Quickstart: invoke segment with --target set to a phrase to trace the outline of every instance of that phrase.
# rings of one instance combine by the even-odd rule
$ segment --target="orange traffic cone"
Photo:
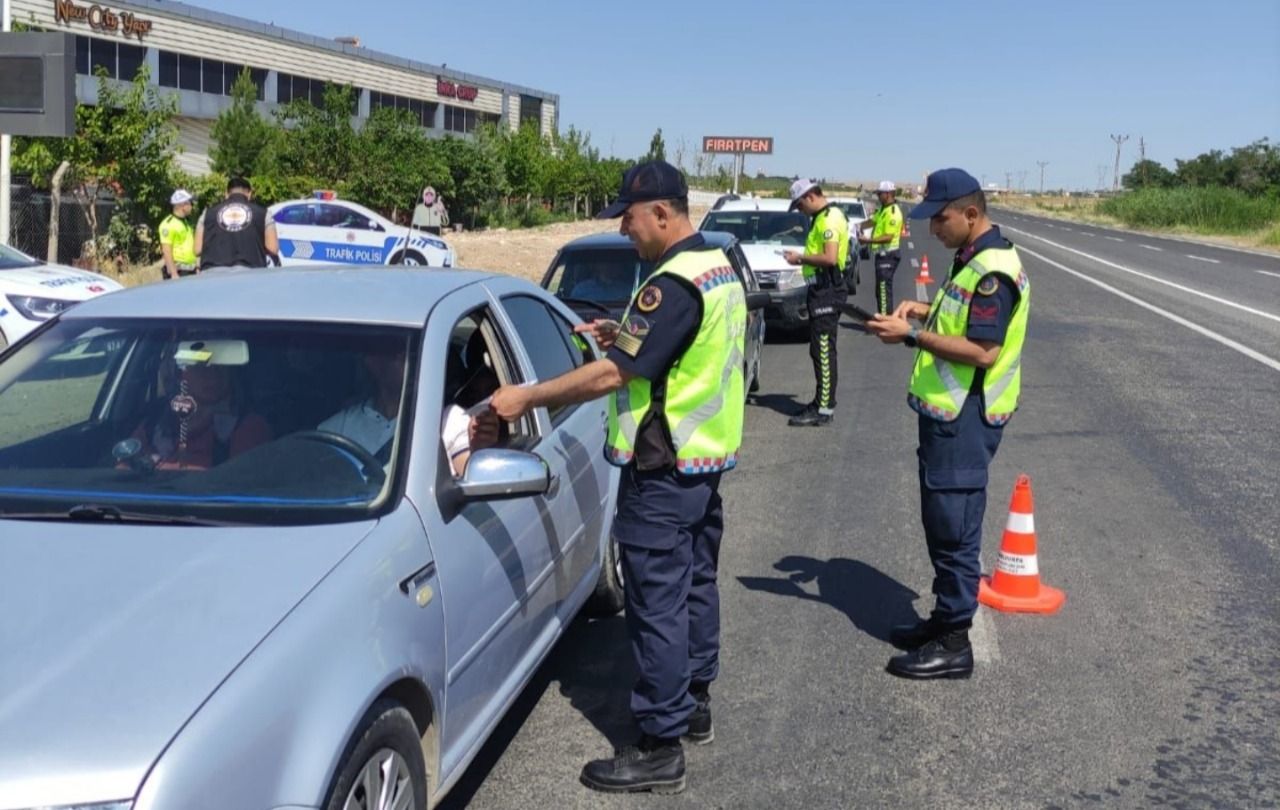
[[[1019,475],[1014,490],[994,576],[981,578],[978,599],[983,604],[1001,611],[1051,614],[1057,612],[1065,601],[1065,594],[1061,591],[1041,583],[1038,569],[1031,483],[1027,475]]]
[[[932,282],[929,270],[928,256],[926,255],[922,257],[920,270],[916,280],[918,284],[927,284]]]
[[[904,222],[902,237],[906,238],[910,238],[909,220]]]

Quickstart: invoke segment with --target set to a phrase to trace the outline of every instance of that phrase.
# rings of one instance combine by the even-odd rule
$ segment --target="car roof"
[[[268,210],[273,211],[287,206],[305,204],[324,204],[337,205],[355,210],[366,215],[383,219],[387,219],[371,209],[350,200],[336,199],[301,198],[278,202],[268,207]]]
[[[757,210],[764,211],[790,211],[790,200],[775,198],[745,198],[740,199],[727,201],[713,212],[731,212]]]
[[[421,326],[436,303],[449,294],[468,285],[504,276],[475,271],[410,268],[376,268],[329,265],[321,267],[217,270],[178,280],[149,284],[91,299],[68,310],[61,318],[111,318],[220,319],[341,322],[409,326]]]
[[[603,249],[634,249],[634,245],[629,238],[613,232],[588,235],[574,239],[564,245],[560,250]],[[727,249],[736,241],[736,237],[728,233],[699,231],[708,245]]]

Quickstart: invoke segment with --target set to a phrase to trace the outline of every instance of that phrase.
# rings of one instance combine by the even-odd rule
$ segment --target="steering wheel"
[[[362,446],[345,435],[329,431],[315,430],[305,430],[291,434],[292,438],[322,443],[355,456],[361,463],[361,472],[367,480],[381,485],[385,479],[386,474],[382,464],[376,457]]]

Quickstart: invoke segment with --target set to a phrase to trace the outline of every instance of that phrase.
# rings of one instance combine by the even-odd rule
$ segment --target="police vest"
[[[887,243],[875,243],[869,246],[872,251],[891,250],[898,250],[900,246],[900,236],[902,229],[902,219],[901,210],[896,202],[881,206],[872,216],[874,225],[871,237],[872,240],[885,235],[892,235],[892,240]]]
[[[1030,286],[1015,250],[998,248],[983,250],[975,256],[938,291],[932,304],[925,329],[941,335],[965,336],[967,328],[970,308],[977,285],[983,276],[996,272],[1015,284],[1019,297],[1012,313],[1005,340],[994,364],[985,371],[982,394],[983,416],[988,425],[997,426],[1007,423],[1017,408],[1020,392],[1020,357],[1025,338],[1030,304]],[[918,349],[909,389],[908,403],[919,413],[942,422],[950,422],[958,417],[971,388],[977,369],[973,366],[949,361]]]
[[[665,418],[676,460],[675,471],[684,475],[705,474],[734,468],[743,432],[745,340],[747,312],[745,291],[723,250],[685,250],[661,265],[654,275],[666,274],[679,278],[695,289],[701,300],[702,319],[692,343],[674,363],[659,387],[658,418]],[[634,460],[638,429],[654,404],[655,384],[639,376],[609,397],[606,455],[610,462],[622,467]],[[634,295],[623,322],[636,303]]]
[[[847,218],[842,210],[833,206],[828,206],[816,214],[806,239],[805,250],[806,255],[822,255],[825,251],[825,243],[836,239],[838,245],[837,257],[838,269],[842,271],[847,265],[849,249],[849,228]],[[803,264],[802,272],[806,280],[825,272],[828,268],[821,268]]]
[[[264,241],[267,214],[263,207],[251,202],[244,195],[234,194],[207,211],[203,223],[203,240],[201,256],[201,268],[241,266],[265,267],[267,263]]]
[[[194,230],[185,219],[170,214],[161,223],[159,227],[160,244],[170,244],[174,263],[186,267],[194,267],[196,262],[196,256],[194,248]]]

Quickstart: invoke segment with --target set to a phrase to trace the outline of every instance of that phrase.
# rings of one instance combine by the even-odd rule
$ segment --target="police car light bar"
[[[312,194],[313,199],[329,201],[337,199],[336,191],[331,189],[326,190],[313,190]]]

